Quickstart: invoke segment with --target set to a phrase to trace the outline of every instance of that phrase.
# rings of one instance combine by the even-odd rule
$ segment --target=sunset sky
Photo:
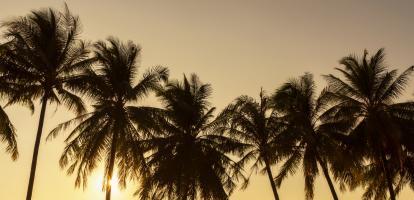
[[[314,74],[319,90],[325,86],[322,74],[335,73],[334,68],[339,66],[338,59],[353,53],[361,55],[366,47],[371,53],[385,46],[387,55],[386,62],[393,68],[402,70],[414,64],[414,1],[408,0],[395,1],[375,0],[356,1],[351,0],[337,1],[305,0],[301,1],[221,0],[117,0],[71,0],[66,2],[72,12],[80,17],[83,29],[81,37],[86,40],[94,41],[112,36],[119,37],[122,41],[131,40],[142,46],[141,63],[141,71],[152,66],[161,65],[169,68],[173,79],[181,78],[183,74],[197,73],[202,81],[211,83],[213,88],[212,104],[220,110],[238,96],[243,94],[257,97],[261,87],[269,93],[273,92],[277,87],[288,79],[309,72]],[[89,179],[89,186],[84,190],[74,188],[74,176],[67,176],[65,170],[59,169],[58,160],[64,147],[64,133],[52,141],[45,142],[46,134],[59,123],[72,118],[73,114],[63,108],[53,105],[48,107],[42,143],[40,148],[33,199],[38,200],[80,200],[103,199],[104,193],[100,191],[103,172],[99,167]],[[20,158],[13,163],[8,154],[0,152],[0,200],[21,200],[25,198],[40,107],[40,104],[33,115],[26,108],[18,106],[7,107],[6,111],[17,129]],[[16,16],[26,15],[32,10],[46,7],[63,8],[63,0],[38,0],[34,1],[0,0],[0,20],[3,21]],[[273,197],[267,176],[259,174],[252,177],[249,187],[245,191],[236,190],[230,200],[271,200]],[[296,175],[287,179],[279,190],[281,199],[292,200],[304,199],[303,173],[299,170]],[[330,200],[331,195],[324,178],[319,176],[315,189],[315,200]],[[133,199],[133,193],[139,185],[129,184],[126,190],[120,191],[115,188],[113,200],[126,200]],[[344,192],[339,194],[340,199],[347,200],[360,199],[362,189],[351,192]],[[408,187],[399,194],[399,200],[413,199],[414,193]],[[414,82],[412,82],[403,99],[413,99]],[[145,104],[156,105],[154,99],[144,102]],[[277,174],[276,166],[273,174]]]

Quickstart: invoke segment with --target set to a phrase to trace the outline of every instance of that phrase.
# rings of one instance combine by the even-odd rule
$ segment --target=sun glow
[[[119,196],[120,194],[120,189],[118,183],[118,177],[115,173],[110,181],[111,189],[111,196],[114,197]],[[104,180],[102,176],[101,176],[95,178],[95,184],[94,184],[97,191],[102,191],[104,194],[105,192],[104,188],[103,190]]]

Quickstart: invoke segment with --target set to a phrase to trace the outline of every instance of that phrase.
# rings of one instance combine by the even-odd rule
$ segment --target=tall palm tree
[[[260,93],[260,101],[258,102],[253,98],[246,96],[240,96],[219,115],[227,116],[230,119],[227,127],[223,131],[227,132],[230,137],[250,146],[246,148],[239,163],[244,165],[249,163],[251,160],[254,163],[250,171],[257,170],[260,165],[264,165],[264,170],[267,174],[271,185],[275,200],[279,200],[279,196],[277,190],[272,174],[271,165],[276,163],[277,159],[276,154],[277,140],[277,136],[279,129],[277,114],[268,96],[265,95],[263,89]]]
[[[408,150],[412,150],[412,138],[410,135],[414,132],[406,130],[414,124],[414,102],[402,102],[400,103],[394,102],[399,98],[407,84],[410,76],[414,69],[414,66],[410,67],[398,76],[397,70],[388,71],[388,67],[384,62],[384,50],[380,49],[372,57],[368,58],[368,53],[366,50],[362,58],[352,55],[342,58],[340,62],[343,68],[336,68],[344,78],[342,79],[331,74],[324,76],[331,87],[329,94],[330,98],[334,100],[335,104],[326,114],[326,118],[347,118],[355,121],[354,129],[343,144],[361,158],[370,161],[366,166],[370,169],[375,169],[380,175],[378,176],[383,186],[386,186],[391,200],[396,200],[394,170],[402,171],[405,160],[404,152]],[[378,192],[384,192],[387,190],[378,190]],[[373,196],[368,194],[364,196]]]
[[[243,178],[240,166],[229,157],[228,153],[236,152],[245,145],[223,135],[215,129],[221,124],[220,119],[213,119],[214,107],[210,107],[208,100],[211,94],[211,85],[201,83],[196,75],[192,75],[189,80],[184,76],[183,82],[169,81],[165,88],[159,91],[158,95],[164,106],[157,111],[158,119],[155,124],[159,129],[155,131],[151,137],[140,144],[147,150],[146,160],[151,173],[142,182],[139,192],[141,199],[161,199],[165,198],[181,200],[198,199],[216,200],[227,199],[234,188],[236,179]]]
[[[67,172],[71,175],[77,168],[77,177],[75,185],[86,187],[88,175],[94,170],[101,159],[105,159],[104,188],[106,192],[106,200],[111,200],[111,183],[115,166],[118,165],[119,183],[125,188],[127,178],[134,174],[130,166],[139,162],[143,163],[143,151],[137,147],[133,145],[142,138],[141,133],[145,133],[147,121],[152,112],[152,107],[136,106],[132,104],[146,97],[150,91],[159,87],[159,81],[168,79],[168,69],[161,67],[156,67],[145,72],[140,80],[136,84],[138,66],[136,62],[140,51],[139,47],[130,41],[125,44],[114,38],[109,38],[107,42],[100,41],[95,44],[95,57],[98,63],[87,75],[88,79],[84,85],[84,94],[93,101],[93,111],[79,116],[67,122],[62,123],[52,130],[49,136],[54,137],[61,131],[68,128],[72,125],[76,125],[66,139],[67,145],[60,159],[60,164],[62,168],[69,166]]]
[[[66,6],[64,12],[60,12],[52,9],[48,9],[33,11],[26,16],[13,19],[2,24],[2,27],[6,29],[4,36],[9,40],[2,47],[2,51],[0,60],[2,68],[1,75],[1,82],[12,86],[17,92],[11,96],[8,104],[21,103],[29,106],[33,112],[34,106],[32,100],[40,100],[41,106],[39,121],[34,148],[29,181],[26,199],[31,200],[34,182],[39,148],[47,105],[49,103],[63,104],[78,114],[84,112],[84,105],[81,99],[72,92],[77,91],[82,87],[80,74],[94,61],[87,58],[89,52],[85,43],[78,39],[79,31],[79,18],[71,14]]]
[[[329,186],[333,199],[337,200],[338,198],[333,182],[329,173],[329,161],[336,149],[336,141],[330,136],[334,133],[341,133],[346,130],[347,126],[344,126],[345,121],[335,122],[324,120],[321,117],[328,105],[325,96],[326,89],[318,96],[315,93],[315,83],[311,74],[306,74],[296,79],[292,79],[280,87],[273,96],[274,105],[281,115],[281,121],[283,121],[286,127],[280,134],[280,142],[283,143],[285,150],[290,151],[285,162],[282,166],[279,173],[276,178],[278,185],[280,185],[283,179],[289,174],[293,174],[302,162],[303,171],[305,178],[305,185],[306,199],[313,199],[314,193],[314,181],[319,172],[318,165],[319,165]]]

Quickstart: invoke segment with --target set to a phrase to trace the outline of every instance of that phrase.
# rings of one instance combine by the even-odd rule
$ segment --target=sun
[[[118,176],[115,174],[114,174],[110,182],[111,186],[111,196],[115,197],[120,195],[120,189],[118,183]],[[95,179],[95,189],[104,193],[105,191],[102,190],[104,182],[104,180],[102,176],[100,176]]]

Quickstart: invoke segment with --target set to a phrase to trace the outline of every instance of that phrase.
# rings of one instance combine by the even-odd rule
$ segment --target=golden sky
[[[270,93],[288,78],[298,76],[306,72],[313,72],[319,88],[324,87],[325,83],[320,75],[334,72],[333,68],[338,66],[338,59],[351,53],[362,54],[364,47],[372,52],[382,47],[386,47],[387,63],[393,68],[403,69],[414,64],[414,1],[405,0],[397,1],[375,0],[356,1],[351,0],[335,1],[330,0],[286,1],[236,0],[163,0],[120,0],[116,1],[96,0],[71,0],[67,2],[72,12],[80,16],[83,26],[82,38],[90,40],[104,39],[111,35],[116,36],[123,40],[132,40],[142,46],[142,69],[160,64],[170,68],[172,78],[181,78],[183,73],[197,73],[202,81],[211,83],[214,90],[212,103],[220,109],[242,93],[257,97],[261,86]],[[90,178],[89,187],[84,190],[74,188],[74,177],[67,176],[58,166],[58,160],[64,146],[62,136],[48,143],[43,140],[41,144],[33,200],[81,200],[104,199],[99,184],[103,172],[99,168]],[[5,109],[17,128],[20,157],[16,162],[12,162],[8,155],[0,152],[0,199],[9,200],[20,200],[25,198],[32,154],[39,113],[30,114],[28,109],[16,106]],[[34,1],[0,0],[0,20],[5,20],[11,17],[27,14],[30,10],[46,7],[63,8],[63,2],[59,0],[38,0]],[[231,196],[230,200],[272,200],[272,193],[267,177],[263,175],[255,175],[250,185],[245,191],[237,191]],[[281,199],[295,200],[304,199],[302,171],[285,181],[279,191]],[[43,138],[57,124],[72,117],[64,108],[49,106],[47,112]],[[315,200],[327,200],[332,198],[324,178],[320,176],[315,187]],[[130,184],[126,191],[114,191],[113,200],[131,200],[136,186]],[[353,192],[344,192],[339,195],[342,200],[360,199],[361,189]],[[407,187],[399,196],[400,200],[413,199],[414,193]],[[412,98],[414,90],[412,83],[404,98]],[[278,173],[275,166],[274,174]]]

